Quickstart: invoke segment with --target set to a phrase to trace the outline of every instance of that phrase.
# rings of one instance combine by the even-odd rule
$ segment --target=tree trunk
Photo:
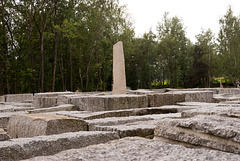
[[[32,6],[33,8],[32,4],[32,0],[30,3],[29,19],[29,45],[30,49],[29,54],[31,62],[32,72],[31,70],[32,74],[32,78],[31,85],[30,84],[32,91],[33,94],[35,91],[35,76],[34,72],[35,68],[34,60],[33,47],[32,31]]]
[[[54,46],[53,66],[52,85],[52,92],[56,91],[55,90],[55,85],[56,69],[57,56],[58,40],[58,35],[57,31],[55,31]],[[55,4],[54,17],[54,25],[56,25],[56,21],[57,5],[57,1],[55,0]]]
[[[70,68],[70,88],[72,92],[73,90],[73,82],[72,69],[72,59],[71,50],[71,46],[70,39],[68,39],[69,47],[69,54]]]
[[[86,92],[88,90],[88,86],[89,76],[88,75],[91,62],[93,53],[94,53],[96,45],[96,41],[97,43],[96,38],[93,46],[92,51],[90,55],[90,57],[86,71]]]

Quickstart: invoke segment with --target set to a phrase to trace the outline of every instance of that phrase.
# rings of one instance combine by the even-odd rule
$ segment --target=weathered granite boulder
[[[62,104],[64,105],[59,105],[54,107],[42,108],[29,110],[28,113],[44,113],[49,112],[64,111],[77,111],[78,109],[75,105],[67,104]]]
[[[33,136],[47,135],[58,134],[67,132],[86,131],[87,129],[87,124],[85,121],[78,119],[70,117],[57,115],[40,113],[41,114],[20,114],[11,116],[9,120],[7,130],[11,138],[34,137]]]
[[[172,91],[167,93],[180,94],[184,94],[185,96],[185,101],[188,102],[213,102],[213,92],[211,91],[184,91],[178,90],[180,91],[175,90],[177,91]]]
[[[58,104],[58,96],[63,95],[71,95],[74,93],[72,92],[49,92],[47,93],[36,93],[34,96],[34,100],[32,104],[33,107],[39,108],[43,108],[57,106]],[[62,104],[62,100],[61,99],[59,100],[60,104]]]
[[[182,117],[192,117],[198,115],[219,115],[223,116],[236,117],[240,116],[240,105],[239,107],[223,106],[214,106],[216,107],[211,106],[210,107],[198,108],[182,111],[181,114]]]
[[[183,94],[179,94],[163,93],[155,93],[153,94],[149,94],[147,95],[148,99],[148,106],[151,107],[157,107],[165,105],[173,105],[177,103],[178,102],[185,102],[185,95]]]
[[[148,106],[148,101],[147,96],[141,95],[104,95],[100,96],[87,96],[73,97],[71,98],[70,103],[75,105],[82,111],[94,111],[92,112],[101,111],[106,111],[115,110],[126,109],[143,108]]]
[[[116,132],[90,132],[82,131],[80,132],[73,132],[60,134],[56,135],[42,136],[38,136],[31,138],[23,138],[13,139],[6,141],[4,141],[0,142],[0,159],[1,161],[10,160],[18,160],[30,158],[37,156],[52,155],[64,150],[80,148],[96,144],[105,143],[111,140],[118,139],[120,138]]]
[[[186,119],[166,119],[159,121],[158,125],[154,132],[155,137],[156,139],[161,138],[165,138],[162,140],[177,141],[174,143],[184,143],[196,146],[204,147],[223,151],[233,153],[240,154],[240,123],[239,118],[231,118],[209,115],[211,116],[203,115],[199,115],[194,117]]]
[[[28,161],[37,161],[41,160],[56,161],[62,160],[66,161],[71,160],[96,161],[131,161],[175,161],[173,160],[180,161],[192,160],[207,161],[221,161],[225,160],[230,161],[234,161],[239,160],[239,155],[218,151],[206,149],[192,149],[181,146],[169,144],[153,140],[136,137],[128,137],[123,139],[115,140],[111,141],[104,144],[93,145],[79,149],[73,149],[61,152],[52,156],[38,157],[32,158]]]
[[[24,102],[26,100],[33,100],[33,94],[9,94],[5,95],[5,101],[8,102]]]

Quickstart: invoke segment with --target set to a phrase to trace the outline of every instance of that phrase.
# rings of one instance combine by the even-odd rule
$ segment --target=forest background
[[[223,81],[224,86],[234,87],[236,82],[240,77],[240,17],[235,15],[230,5],[225,14],[219,21],[220,30],[217,36],[212,33],[211,29],[202,29],[196,37],[197,42],[193,43],[186,36],[186,29],[182,20],[176,16],[170,18],[168,13],[165,13],[157,26],[157,33],[154,33],[150,30],[141,37],[136,37],[131,19],[126,10],[126,6],[120,6],[118,0],[6,0],[1,0],[0,9],[0,95],[12,93],[30,93],[52,91],[110,91],[112,87],[112,46],[118,41],[122,41],[124,46],[127,84],[131,89],[146,88],[164,88],[169,87],[173,88],[214,87],[219,86],[219,81]]]

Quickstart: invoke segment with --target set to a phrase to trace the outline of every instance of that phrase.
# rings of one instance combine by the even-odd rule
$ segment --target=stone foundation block
[[[105,95],[101,96],[85,96],[75,97],[71,98],[70,103],[75,105],[82,111],[91,111],[95,112],[100,111],[104,111],[117,110],[126,109],[143,108],[148,106],[148,101],[147,96],[133,95]]]
[[[159,122],[155,129],[154,134],[156,138],[162,138],[166,139],[171,142],[174,142],[178,144],[183,144],[209,148],[232,153],[240,154],[240,125],[239,118],[235,118],[216,116],[210,115],[212,116],[199,115],[194,117],[186,119],[165,119]]]
[[[80,132],[73,132],[55,135],[45,136],[39,136],[32,138],[26,138],[12,139],[8,141],[6,141],[0,142],[0,160],[18,160],[31,158],[37,156],[51,155],[55,154],[64,150],[81,148],[87,146],[96,144],[105,143],[111,140],[119,139],[119,135],[115,132],[86,132],[82,131]],[[63,159],[58,159],[61,160]]]
[[[8,102],[24,102],[26,100],[33,100],[33,94],[7,94],[9,95],[5,95],[5,101]]]
[[[20,114],[11,116],[9,120],[7,130],[11,138],[33,137],[35,136],[46,135],[58,134],[67,132],[86,131],[87,129],[87,124],[85,121],[78,119],[65,116],[56,115],[50,114],[45,114],[42,113],[38,114]]]

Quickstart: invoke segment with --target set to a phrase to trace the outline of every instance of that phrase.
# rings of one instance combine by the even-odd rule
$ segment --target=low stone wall
[[[239,129],[240,125],[238,118],[224,117],[213,115],[200,115],[189,118],[183,119],[173,119],[169,118],[160,121],[155,129],[154,135],[157,137],[169,139],[171,141],[176,141],[175,143],[189,144],[195,146],[200,146],[204,147],[218,150],[238,154],[240,154],[240,138],[239,140],[240,132],[236,129]]]
[[[71,117],[57,115],[40,113],[42,114],[20,114],[11,116],[9,120],[7,130],[11,138],[31,137],[35,136],[46,135],[58,134],[67,132],[86,131],[87,131],[87,124],[85,121]]]
[[[38,93],[34,95],[34,100],[32,104],[33,107],[40,108],[53,107],[58,105],[58,96],[63,95],[71,95],[74,93],[72,92],[53,92],[49,93]],[[59,100],[59,102],[63,102],[60,100]],[[63,103],[59,103],[61,104]]]
[[[172,91],[167,93],[178,94],[184,94],[185,96],[185,101],[188,102],[209,102],[209,103],[213,102],[213,92],[211,91],[188,91],[181,90],[177,91]]]
[[[158,93],[154,94],[151,94],[147,95],[148,99],[148,106],[151,107],[157,107],[165,105],[173,105],[177,103],[178,102],[185,102],[185,95],[180,93],[180,94],[164,93]]]
[[[0,142],[0,160],[18,160],[31,158],[37,156],[51,155],[55,154],[64,150],[81,148],[87,146],[96,144],[105,143],[111,140],[119,139],[117,132],[86,132],[80,131],[82,132],[67,133],[55,135],[47,136],[42,136],[31,138],[24,138],[12,139],[8,141],[6,141]]]
[[[94,112],[101,111],[106,111],[115,110],[126,109],[143,108],[148,106],[148,101],[147,96],[143,95],[104,95],[102,96],[86,96],[74,97],[70,98],[70,102],[68,102],[75,105],[82,111],[90,111]]]
[[[5,102],[24,102],[26,100],[33,100],[33,94],[7,94],[9,95],[5,95]]]

